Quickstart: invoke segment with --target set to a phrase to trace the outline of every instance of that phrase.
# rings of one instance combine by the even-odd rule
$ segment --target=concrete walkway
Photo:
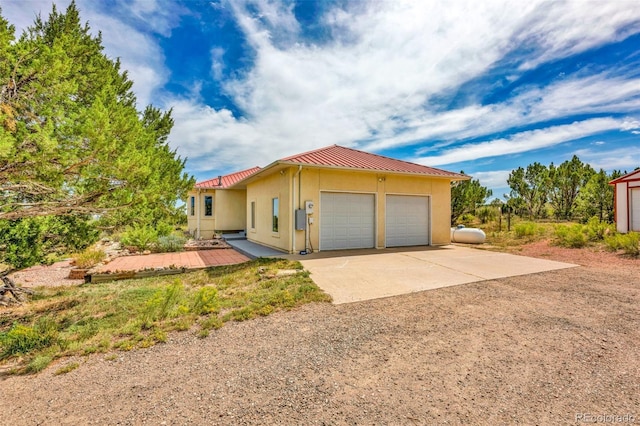
[[[281,257],[287,255],[287,253],[265,246],[249,241],[245,239],[227,239],[226,243],[233,247],[237,251],[253,259],[260,257]]]
[[[311,278],[319,287],[332,296],[335,304],[347,303],[398,295],[480,281],[548,271],[573,267],[577,265],[458,246],[450,246],[373,250],[355,250],[314,253],[306,256],[293,255],[285,257],[298,260],[311,272]]]
[[[196,269],[201,268],[242,263],[250,260],[249,258],[233,249],[217,249],[213,250],[208,250],[190,251],[171,253],[161,253],[145,255],[124,256],[116,258],[111,262],[99,268],[97,272],[135,271],[140,270],[167,267],[172,265],[178,268]]]

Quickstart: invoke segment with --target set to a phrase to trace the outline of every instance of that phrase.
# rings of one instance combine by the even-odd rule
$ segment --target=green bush
[[[175,227],[165,222],[158,222],[154,227],[159,237],[165,236],[169,236],[173,232]]]
[[[469,213],[466,213],[459,217],[457,224],[462,224],[466,226],[471,226],[474,224],[475,220],[475,216]]]
[[[59,255],[72,252],[76,252],[84,249],[97,241],[98,233],[92,221],[88,217],[68,216],[47,216],[12,220],[0,220],[0,262],[8,263],[14,267],[20,269],[40,263],[54,261]]]
[[[104,251],[96,249],[88,249],[84,251],[73,256],[75,263],[76,267],[83,269],[88,269],[93,267],[105,259],[106,255]]]
[[[137,227],[127,227],[127,230],[122,235],[120,239],[121,243],[125,246],[134,247],[140,251],[149,250],[158,240],[158,234],[156,230],[148,226],[141,226]]]
[[[198,314],[198,315],[214,313],[218,312],[219,308],[219,302],[217,296],[217,290],[213,287],[208,286],[200,288],[196,293],[192,305],[192,312]]]
[[[588,240],[594,242],[603,240],[607,234],[614,232],[613,226],[605,222],[601,222],[597,217],[590,218],[585,226],[585,231],[587,235]]]
[[[517,237],[521,238],[529,236],[534,236],[536,232],[537,228],[536,224],[531,222],[522,222],[515,225],[514,230]]]
[[[585,227],[579,224],[569,225],[560,225],[555,228],[556,243],[561,246],[572,248],[579,248],[583,247],[587,244],[588,240]]]
[[[171,235],[163,236],[159,237],[156,246],[156,251],[161,252],[175,252],[182,251],[186,242],[186,238],[175,234],[169,234]]]
[[[41,349],[50,346],[56,342],[58,333],[55,323],[47,317],[42,317],[32,326],[28,326],[16,323],[6,332],[0,333],[0,348],[2,351],[0,354],[0,360],[9,356],[26,354],[34,350]]]
[[[497,215],[497,211],[495,207],[488,206],[484,206],[480,208],[479,208],[476,213],[477,216],[480,220],[482,224],[486,224],[486,223],[496,219]]]
[[[633,232],[625,234],[615,234],[608,236],[606,236],[604,240],[606,245],[609,250],[614,251],[623,250],[625,254],[632,256],[638,257],[640,254],[640,234]]]
[[[181,281],[177,279],[172,282],[172,284],[158,290],[151,299],[148,300],[145,305],[143,315],[143,322],[146,327],[151,327],[154,322],[163,320],[169,317],[174,317],[180,307],[180,303],[183,297],[184,290]]]

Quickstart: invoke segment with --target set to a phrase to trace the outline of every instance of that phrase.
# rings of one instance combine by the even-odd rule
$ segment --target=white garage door
[[[375,203],[374,194],[336,193],[325,192],[321,194],[320,213],[320,250],[350,249],[361,248],[373,248],[375,235]]]
[[[636,189],[631,189],[631,201],[630,212],[631,216],[630,218],[631,230],[636,231],[640,231],[640,188]]]
[[[386,247],[427,245],[431,242],[429,236],[430,230],[429,205],[429,197],[421,196],[386,195]]]

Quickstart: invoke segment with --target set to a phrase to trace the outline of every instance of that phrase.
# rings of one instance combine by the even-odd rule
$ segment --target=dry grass
[[[260,259],[244,264],[212,268],[175,277],[158,277],[139,280],[128,280],[63,288],[40,288],[27,306],[0,311],[0,363],[11,363],[13,373],[36,372],[42,370],[54,360],[64,356],[83,355],[115,349],[126,350],[148,347],[167,340],[167,332],[192,329],[201,337],[206,336],[209,330],[221,327],[226,321],[241,321],[285,309],[290,309],[313,301],[326,302],[331,299],[314,284],[298,262],[283,260]],[[275,273],[281,269],[299,269],[297,274],[279,277]]]

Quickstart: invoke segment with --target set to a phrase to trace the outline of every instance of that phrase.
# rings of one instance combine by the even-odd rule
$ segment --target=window
[[[213,206],[213,197],[211,196],[205,196],[204,198],[205,212],[205,216],[212,216]]]
[[[253,201],[251,203],[251,208],[250,212],[251,216],[250,219],[251,229],[255,229],[256,227],[255,223],[256,211],[256,203],[257,202]]]
[[[193,216],[195,215],[195,197],[193,196],[191,197],[190,198],[190,215]]]
[[[272,231],[274,232],[278,232],[279,207],[279,199],[277,198],[273,198],[272,201]]]

